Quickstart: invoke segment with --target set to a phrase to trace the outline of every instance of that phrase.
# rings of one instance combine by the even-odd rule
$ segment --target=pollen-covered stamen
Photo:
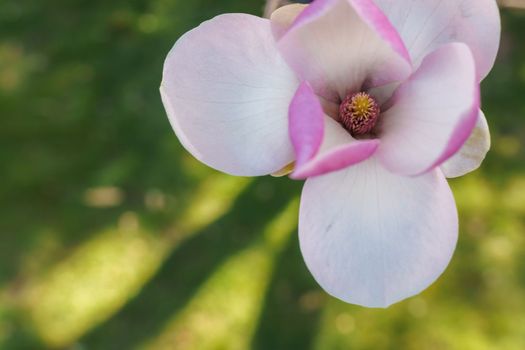
[[[370,133],[375,126],[380,113],[380,109],[378,104],[371,96],[364,92],[359,92],[350,94],[343,100],[340,106],[339,111],[340,120],[348,131],[354,136]]]

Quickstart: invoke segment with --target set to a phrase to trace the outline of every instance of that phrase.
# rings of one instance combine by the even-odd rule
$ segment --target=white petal
[[[316,155],[306,162],[301,164],[297,164],[291,178],[298,179],[305,179],[326,174],[330,172],[337,171],[361,162],[371,157],[376,151],[379,145],[379,139],[374,139],[356,140],[337,122],[325,115],[324,120],[324,134],[323,141]]]
[[[282,59],[275,46],[269,20],[242,14],[229,14],[216,17],[184,35],[175,45],[166,59],[161,88],[162,98],[173,128],[186,149],[202,162],[216,169],[230,174],[249,176],[269,174],[282,168],[294,159],[293,150],[288,134],[288,106],[298,86],[297,78]]]
[[[359,91],[363,86],[374,87],[405,79],[412,72],[409,55],[398,34],[385,16],[374,4],[371,0],[316,0],[302,11],[291,26],[283,33],[283,26],[276,22],[278,46],[282,54],[301,79],[309,82],[317,94],[331,101],[340,101],[351,91]],[[281,20],[281,16],[275,16],[274,21]]]
[[[451,178],[462,176],[477,169],[481,164],[490,148],[490,144],[491,146],[489,127],[484,114],[480,109],[476,125],[470,137],[458,152],[447,161],[440,166],[446,177]]]
[[[455,42],[463,42],[469,46],[474,55],[479,80],[485,77],[491,69],[494,63],[499,46],[501,27],[498,8],[495,0],[375,0],[376,4],[380,7],[398,31],[406,45],[415,64],[419,63],[428,53],[445,44]]]
[[[385,307],[418,293],[425,289],[439,277],[449,263],[456,245],[458,229],[458,218],[452,193],[440,169],[415,178],[399,176],[386,171],[375,159],[371,159],[341,171],[306,180],[301,200],[299,231],[300,245],[306,264],[319,284],[330,294],[346,302],[371,307]]]
[[[427,56],[418,69],[409,79],[400,85],[389,102],[393,106],[382,113],[379,126],[381,143],[378,154],[384,166],[395,173],[407,175],[417,175],[440,165],[458,151],[470,135],[475,125],[479,109],[479,85],[476,79],[474,63],[469,47],[460,42],[443,46]]]

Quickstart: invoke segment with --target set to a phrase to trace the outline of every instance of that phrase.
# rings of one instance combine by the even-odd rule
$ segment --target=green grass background
[[[300,256],[296,231],[298,198],[302,184],[285,178],[234,178],[214,172],[187,155],[173,134],[162,107],[158,91],[164,57],[179,36],[202,21],[224,12],[262,13],[263,0],[110,0],[0,1],[0,349],[393,349],[525,350],[525,13],[517,10],[503,10],[503,43],[496,67],[482,85],[483,104],[492,132],[493,147],[481,169],[452,183],[461,218],[460,238],[453,261],[439,281],[420,295],[381,311],[344,304],[326,295],[314,282]]]

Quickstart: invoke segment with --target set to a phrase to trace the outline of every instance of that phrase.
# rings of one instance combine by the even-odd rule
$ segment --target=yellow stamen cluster
[[[368,94],[364,92],[359,92],[357,93],[349,94],[343,101],[340,106],[339,114],[341,121],[347,130],[354,136],[370,133],[375,126],[380,112],[379,106],[375,100]]]

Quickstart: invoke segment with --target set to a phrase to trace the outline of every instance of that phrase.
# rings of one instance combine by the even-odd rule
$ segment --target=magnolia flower
[[[347,302],[372,307],[384,307],[420,292],[436,280],[449,263],[457,242],[458,221],[454,198],[445,178],[466,174],[479,166],[489,148],[488,125],[480,109],[479,84],[493,66],[499,44],[500,24],[496,2],[491,0],[317,0],[309,5],[288,5],[274,12],[270,20],[244,14],[225,14],[205,22],[179,39],[166,59],[161,87],[162,99],[172,126],[184,147],[196,158],[211,167],[232,175],[251,176],[290,172],[293,179],[307,179],[302,193],[299,220],[300,247],[307,266],[319,284],[330,294]]]

